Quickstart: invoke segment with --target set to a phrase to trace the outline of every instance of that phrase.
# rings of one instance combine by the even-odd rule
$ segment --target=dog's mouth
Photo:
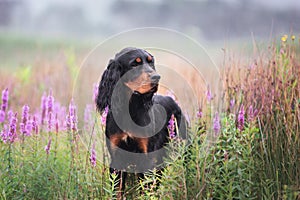
[[[152,93],[156,93],[158,89],[159,84],[157,83],[150,83],[152,84],[147,84],[143,85],[140,87],[133,90],[133,93],[141,95],[146,94]]]
[[[156,83],[152,83],[151,86],[152,84],[152,89],[151,87],[150,92],[155,92],[153,93],[157,92],[158,88],[158,85],[160,84]]]
[[[143,94],[153,93],[157,92],[160,78],[160,76],[156,74],[149,76],[149,75],[145,73],[133,80],[125,83],[126,86],[131,89],[134,93]]]
[[[156,74],[155,74],[151,76],[150,79],[151,83],[150,84],[151,88],[149,92],[157,92],[160,78],[160,75]]]

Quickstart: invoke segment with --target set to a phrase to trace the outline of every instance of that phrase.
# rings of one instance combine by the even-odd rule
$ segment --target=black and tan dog
[[[177,124],[175,133],[185,134],[185,120],[178,105],[171,97],[166,96],[156,95],[158,88],[160,76],[156,71],[154,63],[154,57],[145,50],[131,47],[122,50],[116,54],[114,59],[110,60],[106,70],[104,72],[100,81],[98,95],[96,100],[97,108],[100,113],[108,108],[105,133],[107,138],[107,145],[111,158],[110,173],[116,173],[119,184],[120,191],[124,190],[126,176],[128,172],[133,172],[138,173],[141,178],[144,172],[155,168],[159,168],[163,163],[163,159],[166,153],[164,148],[170,139],[167,126],[172,115],[175,117]]]

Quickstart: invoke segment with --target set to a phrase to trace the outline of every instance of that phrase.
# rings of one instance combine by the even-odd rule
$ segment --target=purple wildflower
[[[59,115],[57,117],[58,119],[62,119],[64,118],[66,113],[65,111],[65,107],[63,105],[62,107],[60,103],[56,101],[54,104],[53,111],[53,115],[55,112],[55,115]]]
[[[4,122],[5,120],[5,112],[2,110],[0,110],[0,123]]]
[[[93,102],[97,102],[96,101],[98,94],[98,84],[94,83],[93,86]]]
[[[9,110],[7,114],[8,115],[8,119],[10,122],[10,120],[14,114],[15,113],[11,110]]]
[[[11,117],[10,121],[8,135],[8,140],[11,144],[12,143],[17,139],[17,132],[16,134],[17,126],[17,113],[16,113]]]
[[[52,112],[49,112],[48,115],[48,131],[51,132],[53,128],[53,116]]]
[[[52,138],[50,137],[48,142],[46,146],[45,147],[46,154],[49,155],[51,148],[51,146]]]
[[[197,118],[199,118],[199,119],[203,117],[203,115],[202,108],[200,107],[197,112]]]
[[[218,135],[221,129],[220,117],[219,116],[218,111],[217,113],[216,111],[215,116],[213,120],[213,128],[215,135]]]
[[[32,121],[31,120],[32,125],[32,129],[37,136],[39,131],[37,120],[37,118],[34,114]]]
[[[69,114],[66,116],[66,119],[65,124],[68,131],[72,130],[71,129],[71,118]]]
[[[26,127],[29,120],[29,111],[30,109],[28,105],[24,105],[22,109],[22,114],[20,126],[20,132],[25,135],[28,136],[30,136],[30,130],[26,129],[28,128]]]
[[[206,95],[208,103],[209,102],[210,102],[213,98],[211,94],[211,92],[209,87],[208,85]]]
[[[53,122],[54,118],[53,120],[54,108],[54,98],[52,94],[52,90],[50,90],[49,94],[46,101],[47,113],[48,130],[50,132],[51,132],[53,128]]]
[[[20,131],[22,134],[26,134],[27,135],[26,133],[25,126],[21,121],[20,126]]]
[[[74,104],[73,99],[72,99],[69,105],[69,112],[67,116],[66,122],[67,128],[70,132],[70,130],[74,131],[77,131],[77,121],[76,106]]]
[[[53,112],[54,102],[54,98],[52,94],[52,90],[51,89],[47,98],[47,111],[48,113]]]
[[[85,109],[84,112],[84,126],[87,131],[90,127],[91,127],[93,119],[92,121],[92,110],[93,108],[91,104],[87,104]]]
[[[27,121],[25,127],[26,132],[27,130],[27,136],[30,136],[33,128],[32,123],[32,119],[31,121],[30,115]]]
[[[58,116],[56,113],[55,120],[55,128],[57,135],[59,132],[59,123]]]
[[[27,121],[29,116],[29,111],[30,109],[28,105],[24,105],[22,111],[22,123],[26,124]]]
[[[244,128],[244,118],[245,114],[244,107],[242,104],[240,110],[238,114],[238,119],[237,126],[240,131],[242,131]]]
[[[109,111],[108,106],[106,106],[104,111],[101,116],[101,124],[105,126],[106,124],[106,120],[108,112]]]
[[[63,121],[67,113],[67,111],[66,107],[62,106],[61,106],[58,113],[58,119],[60,122]]]
[[[248,109],[248,118],[249,122],[252,122],[254,120],[258,113],[258,110],[253,108],[253,107],[251,104]]]
[[[3,128],[0,134],[0,136],[3,142],[6,143],[7,143],[8,137],[8,129],[6,124],[4,124]]]
[[[57,126],[58,124],[58,129],[62,129],[65,127],[63,127],[61,122],[65,121],[66,116],[67,112],[66,111],[66,107],[62,106],[61,106],[59,102],[55,102],[54,107],[52,118],[53,119],[52,123],[55,128],[56,131]]]
[[[1,110],[5,112],[8,107],[9,92],[7,87],[6,89],[2,91],[2,103]]]
[[[8,100],[9,96],[8,89],[7,87],[6,89],[2,91],[2,103],[0,113],[0,123],[4,122],[5,120],[6,111],[8,107]]]
[[[77,131],[77,116],[76,111],[76,107],[73,103],[73,114],[71,120],[72,118],[72,124],[71,128],[73,131]]]
[[[47,110],[47,98],[46,93],[44,93],[41,99],[41,111],[42,109],[41,117],[41,124],[44,124],[44,122],[47,112],[46,114]]]
[[[95,143],[94,143],[91,149],[90,158],[90,162],[93,168],[94,167],[96,166],[96,154],[95,147]]]
[[[176,135],[175,130],[175,119],[174,114],[172,114],[170,119],[169,122],[168,126],[167,127],[169,132],[169,136],[171,139],[175,138]]]

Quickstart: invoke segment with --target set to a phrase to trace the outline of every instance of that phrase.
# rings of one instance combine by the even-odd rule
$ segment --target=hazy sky
[[[98,35],[101,31],[109,33],[121,31],[125,29],[143,26],[163,26],[169,28],[179,29],[183,31],[193,31],[197,29],[200,36],[205,29],[207,36],[212,36],[211,33],[217,33],[215,37],[219,37],[218,33],[230,31],[237,34],[242,34],[250,32],[269,33],[274,27],[274,32],[280,33],[289,31],[292,26],[297,27],[300,21],[299,17],[300,9],[300,0],[111,0],[107,1],[91,0],[23,0],[25,7],[21,8],[13,13],[15,27],[17,27],[21,30],[47,33],[47,31],[59,34],[62,31],[70,31],[73,33],[84,33],[84,30],[89,30],[85,32],[93,35],[93,32]],[[194,8],[192,13],[188,10],[184,10],[185,6],[181,3],[183,9],[174,6],[167,12],[156,12],[164,6],[159,4],[163,2],[167,2],[171,5],[175,2],[186,2],[191,1],[205,2],[214,1],[214,6],[218,7],[218,11],[211,19],[213,26],[206,24],[210,23],[202,20],[206,17],[205,10],[200,14]],[[158,4],[154,6],[149,6],[151,12],[146,15],[148,11],[146,8],[144,16],[151,17],[152,21],[147,19],[146,17],[142,18],[136,17],[134,4],[140,9],[137,13],[144,14],[139,4],[141,1]],[[134,1],[129,9],[124,11],[123,7],[115,8],[119,5],[125,6],[122,4],[118,4],[118,1]],[[228,8],[236,12],[227,12],[228,6],[224,5],[224,10],[221,9],[224,4],[217,4],[217,2],[225,2],[231,4]],[[173,9],[179,9],[187,15],[181,16]],[[191,9],[190,4],[186,4],[186,9]],[[296,8],[296,11],[288,10],[288,8]],[[241,3],[246,3],[241,7],[237,6]],[[119,9],[119,13],[115,13],[115,9]],[[262,7],[271,9],[256,9]],[[197,16],[203,17],[197,20]],[[255,1],[256,5],[250,3]],[[171,14],[174,18],[170,19]],[[155,13],[152,19],[152,13]],[[298,27],[295,31],[300,30]]]

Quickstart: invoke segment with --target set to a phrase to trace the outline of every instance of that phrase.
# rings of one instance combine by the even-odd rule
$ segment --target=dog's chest
[[[121,132],[123,133],[119,133],[111,135],[109,139],[111,144],[112,149],[115,150],[118,148],[133,152],[138,152],[147,153],[148,151],[148,147],[149,139],[145,137],[137,137],[133,134],[128,132]]]

